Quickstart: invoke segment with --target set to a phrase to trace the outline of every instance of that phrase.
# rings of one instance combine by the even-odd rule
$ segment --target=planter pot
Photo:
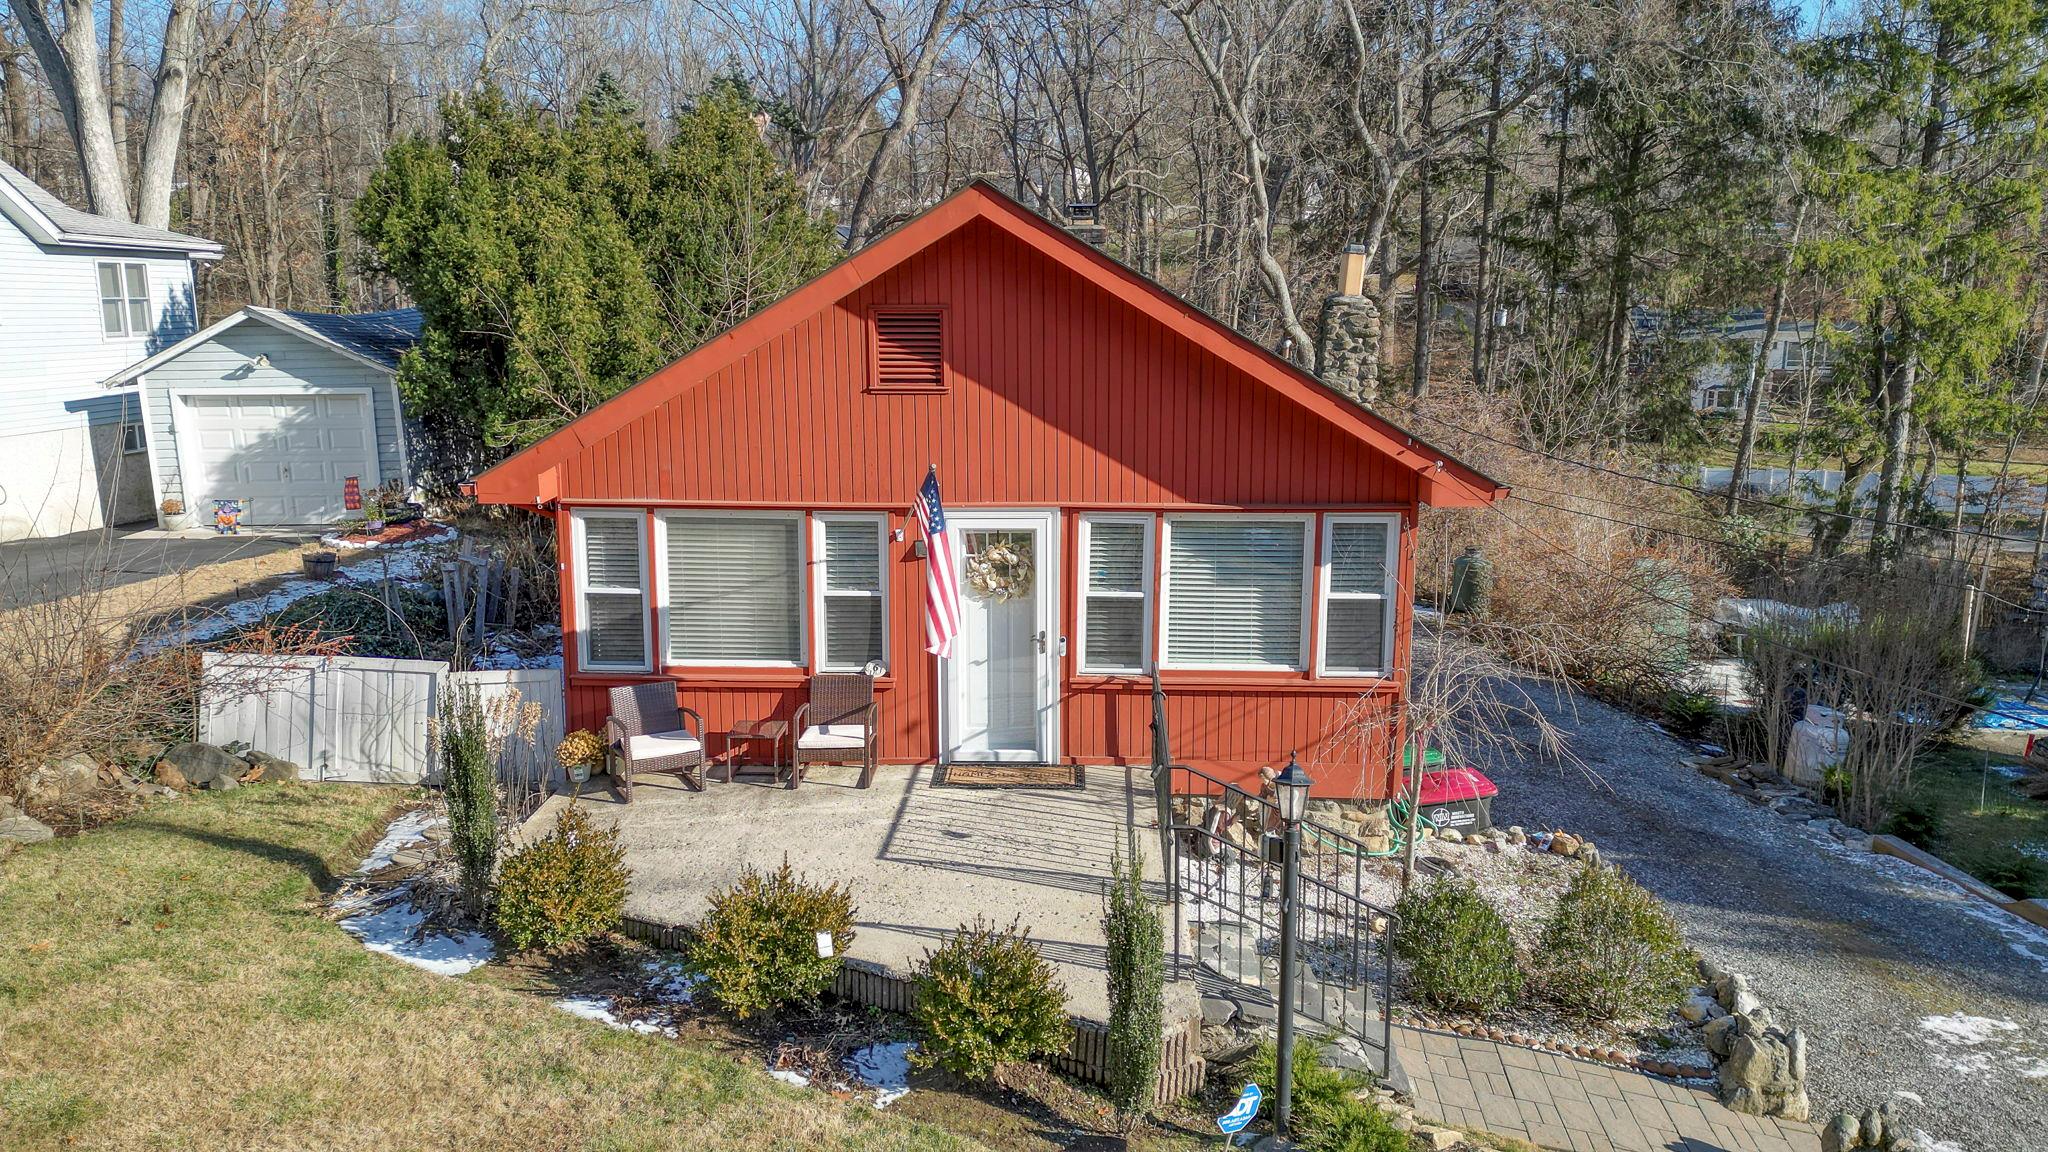
[[[590,779],[592,774],[591,769],[588,765],[576,765],[567,769],[568,776],[571,782],[579,785],[587,783]]]
[[[373,519],[366,522],[364,528],[365,535],[375,536],[385,530],[386,523],[383,519]]]
[[[159,520],[162,527],[167,530],[174,531],[183,531],[191,529],[195,524],[195,519],[189,511],[182,511],[175,513],[159,512]]]
[[[330,551],[307,553],[302,559],[303,569],[309,577],[321,580],[331,579],[335,574],[337,563],[337,555]]]

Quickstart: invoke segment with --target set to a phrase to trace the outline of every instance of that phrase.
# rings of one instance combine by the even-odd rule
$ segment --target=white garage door
[[[358,476],[365,491],[378,483],[368,397],[360,394],[328,395],[183,396],[187,429],[193,446],[185,456],[199,480],[192,510],[204,524],[210,522],[212,499],[243,499],[246,523],[307,524],[343,519],[345,477]]]

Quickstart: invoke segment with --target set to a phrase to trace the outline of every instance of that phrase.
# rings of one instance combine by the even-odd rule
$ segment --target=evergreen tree
[[[538,107],[517,107],[494,89],[444,104],[439,132],[394,144],[356,208],[356,228],[368,243],[370,268],[395,278],[424,313],[422,341],[400,366],[399,383],[421,439],[428,483],[443,489],[561,426],[822,270],[837,253],[831,228],[806,216],[798,188],[762,142],[745,89],[729,82],[716,85],[680,117],[672,144],[657,149],[617,84],[601,77],[566,121]]]

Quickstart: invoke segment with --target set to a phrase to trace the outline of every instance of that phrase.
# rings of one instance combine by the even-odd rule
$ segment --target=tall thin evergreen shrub
[[[1143,853],[1128,860],[1114,854],[1111,863],[1112,879],[1105,893],[1103,923],[1107,949],[1107,975],[1110,1012],[1108,1044],[1108,1067],[1111,1099],[1126,1127],[1134,1125],[1154,1103],[1161,1053],[1163,1025],[1164,931],[1159,910],[1143,890]]]
[[[496,783],[486,711],[473,684],[447,687],[441,695],[435,735],[445,801],[450,823],[450,848],[459,867],[464,902],[471,914],[481,916],[486,909],[499,846]]]

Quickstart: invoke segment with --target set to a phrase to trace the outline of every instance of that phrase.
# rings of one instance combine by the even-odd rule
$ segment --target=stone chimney
[[[1365,294],[1366,254],[1362,245],[1348,245],[1340,257],[1340,275],[1338,292],[1326,300],[1321,319],[1316,361],[1319,375],[1325,383],[1358,403],[1369,405],[1377,399],[1380,337],[1380,317],[1376,304]]]
[[[1101,224],[1098,204],[1091,201],[1075,201],[1066,206],[1069,229],[1075,236],[1092,246],[1103,247],[1106,241],[1106,230]]]

